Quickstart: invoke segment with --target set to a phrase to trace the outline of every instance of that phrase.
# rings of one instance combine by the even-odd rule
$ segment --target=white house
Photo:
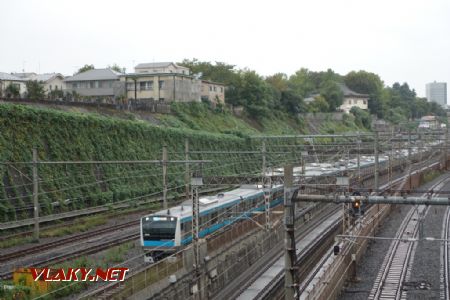
[[[6,91],[9,85],[16,86],[18,89],[21,97],[25,96],[26,90],[25,80],[23,79],[8,73],[0,72],[0,96],[5,97],[9,97],[13,95],[9,95]]]
[[[342,111],[349,113],[352,107],[359,107],[360,109],[367,110],[368,108],[369,95],[365,94],[360,94],[351,90],[344,84],[339,84],[339,85],[344,97],[342,105],[338,108]]]

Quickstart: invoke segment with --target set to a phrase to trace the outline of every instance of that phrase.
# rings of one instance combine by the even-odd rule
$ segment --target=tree
[[[320,94],[324,97],[327,102],[329,106],[329,111],[333,112],[342,105],[343,101],[343,93],[337,82],[333,81],[327,81],[322,84],[320,91]]]
[[[286,90],[281,92],[281,97],[280,102],[285,111],[293,115],[296,115],[302,112],[306,112],[307,111],[306,106],[303,101],[301,97],[298,96],[290,90]]]
[[[371,125],[372,121],[370,114],[366,111],[365,111],[358,107],[355,106],[351,108],[350,113],[352,113],[354,116],[356,125],[364,127],[368,129],[371,129]]]
[[[10,84],[6,87],[5,91],[6,97],[9,98],[18,98],[20,95],[20,89],[18,85],[16,84]]]
[[[43,86],[42,83],[39,82],[35,80],[31,80],[26,82],[27,93],[27,97],[34,100],[39,100],[44,99],[45,95],[45,91]]]
[[[81,68],[80,68],[76,74],[82,73],[96,68],[94,66],[93,64],[90,65],[86,64]]]
[[[319,95],[315,97],[314,101],[308,104],[308,111],[314,113],[321,112],[325,112],[329,111],[329,105],[327,101],[326,101],[324,97]]]
[[[120,73],[124,73],[126,72],[126,68],[124,67],[122,68],[115,63],[111,66],[108,66],[109,69],[110,67],[110,69]]]

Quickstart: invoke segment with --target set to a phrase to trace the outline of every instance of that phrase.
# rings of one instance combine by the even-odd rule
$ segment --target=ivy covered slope
[[[178,129],[154,126],[141,121],[131,121],[88,115],[77,114],[17,105],[9,105],[1,104],[0,109],[0,162],[28,162],[32,160],[32,148],[37,147],[39,160],[49,161],[100,160],[138,160],[161,159],[162,145],[168,145],[169,159],[184,159],[185,138],[189,138],[191,150],[223,150],[227,149],[246,150],[254,148],[253,141],[233,135],[204,133],[186,129]],[[162,190],[161,166],[157,165],[39,165],[39,200],[44,214],[114,202],[151,194]],[[11,165],[0,164],[0,222],[31,217],[32,166],[16,163]],[[246,162],[233,155],[223,155],[219,161],[205,165],[204,173],[234,174],[253,170],[260,163],[250,159]],[[169,167],[169,188],[183,185],[184,165],[171,165]],[[192,154],[191,159],[209,158]]]
[[[321,118],[317,120],[313,114],[309,117],[298,117],[282,111],[273,110],[269,115],[257,118],[251,118],[245,112],[238,116],[234,115],[228,110],[222,107],[210,108],[208,103],[174,103],[171,108],[173,115],[156,115],[162,126],[188,129],[212,132],[213,133],[222,133],[233,134],[239,136],[251,135],[272,134],[281,135],[285,134],[318,133],[335,133],[362,130],[367,130],[370,126],[370,120],[365,125],[361,120],[360,116],[355,117],[349,114],[345,114],[342,121],[333,121],[330,114],[321,114],[330,116],[327,118]],[[370,117],[366,112],[361,112],[366,114]]]

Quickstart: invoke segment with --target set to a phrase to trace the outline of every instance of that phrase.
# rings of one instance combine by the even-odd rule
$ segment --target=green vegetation
[[[43,84],[35,80],[30,80],[26,82],[27,94],[27,98],[35,100],[45,99],[45,92]]]
[[[394,83],[392,87],[386,86],[377,74],[364,71],[353,71],[344,76],[336,73],[332,70],[317,72],[302,68],[289,77],[285,74],[278,73],[264,78],[255,72],[247,69],[237,69],[232,65],[220,62],[212,63],[186,59],[179,64],[190,68],[193,73],[202,73],[202,78],[223,83],[227,86],[226,93],[226,101],[230,104],[244,107],[249,116],[254,119],[260,120],[272,115],[274,111],[289,113],[295,119],[298,113],[311,112],[336,112],[344,99],[339,85],[343,83],[356,92],[369,95],[369,112],[379,118],[383,118],[395,124],[401,123],[430,114],[445,117],[445,111],[435,103],[429,103],[423,98],[417,97],[415,91],[410,89],[407,83]],[[307,105],[304,103],[304,99],[312,96],[315,100]],[[366,122],[365,118],[359,114],[357,121]]]
[[[425,173],[423,179],[423,183],[426,183],[431,181],[438,177],[443,173],[438,170],[432,170],[432,171]]]
[[[18,98],[20,95],[20,90],[18,85],[16,84],[10,84],[6,87],[5,92],[5,94],[7,98]]]
[[[76,74],[82,73],[96,68],[95,67],[93,64],[88,65],[90,64],[86,64],[78,70]]]

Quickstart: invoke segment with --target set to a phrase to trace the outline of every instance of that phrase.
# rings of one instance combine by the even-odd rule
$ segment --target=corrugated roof
[[[85,72],[77,74],[71,77],[66,78],[64,81],[79,81],[100,80],[117,80],[122,73],[120,73],[108,68],[104,69],[95,69],[89,70]]]
[[[24,80],[20,78],[11,74],[3,72],[0,72],[0,80],[17,81],[22,81]]]

